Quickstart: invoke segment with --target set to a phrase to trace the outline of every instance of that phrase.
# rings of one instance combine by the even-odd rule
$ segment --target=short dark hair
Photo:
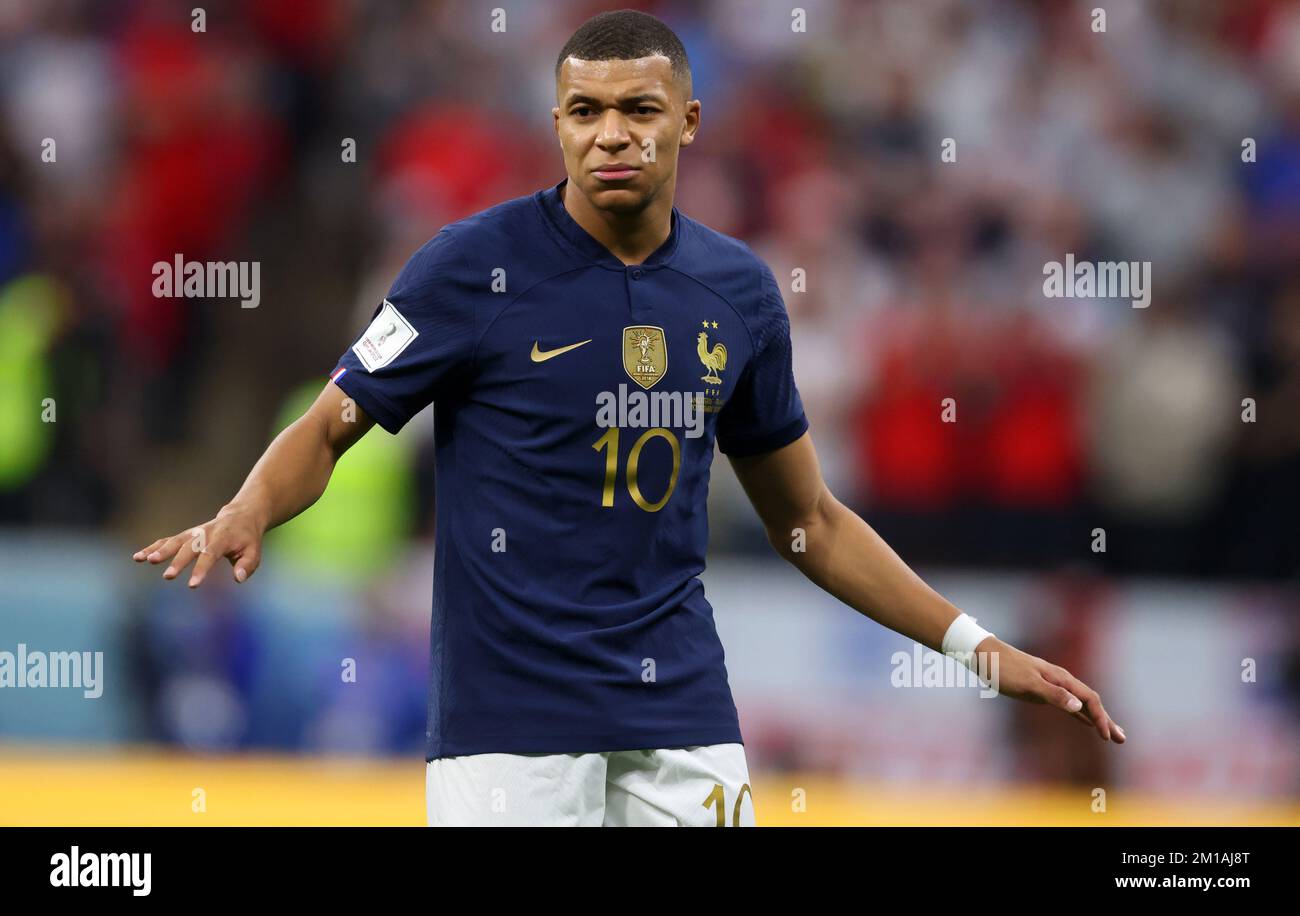
[[[598,14],[585,22],[575,31],[562,48],[556,61],[555,74],[558,81],[564,61],[571,57],[586,60],[629,60],[658,55],[666,56],[671,63],[673,75],[682,85],[687,97],[691,96],[692,82],[690,66],[685,49],[677,35],[659,19],[649,14],[635,10],[623,9]]]

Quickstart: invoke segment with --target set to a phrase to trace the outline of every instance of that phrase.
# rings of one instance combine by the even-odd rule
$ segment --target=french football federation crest
[[[625,328],[623,334],[623,363],[625,370],[632,379],[644,389],[649,389],[664,377],[667,367],[667,355],[663,328],[651,326],[631,326]]]
[[[725,369],[727,360],[727,350],[721,342],[715,343],[711,350],[708,346],[707,332],[699,332],[697,339],[697,352],[700,360],[708,371],[700,380],[717,385],[722,385],[722,380],[717,373]]]

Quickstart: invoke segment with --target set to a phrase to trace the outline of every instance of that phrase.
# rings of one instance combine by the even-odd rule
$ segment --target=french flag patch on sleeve
[[[330,377],[330,381],[337,382],[347,371],[347,367],[338,367]]]

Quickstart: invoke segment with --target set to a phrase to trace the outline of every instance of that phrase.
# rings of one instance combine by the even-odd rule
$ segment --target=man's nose
[[[609,109],[603,115],[596,141],[596,145],[603,150],[609,152],[616,151],[625,147],[631,142],[622,113],[615,109]]]

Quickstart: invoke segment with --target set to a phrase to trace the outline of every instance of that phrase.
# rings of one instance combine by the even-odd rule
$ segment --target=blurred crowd
[[[635,4],[667,20],[686,44],[704,114],[700,140],[682,155],[677,205],[690,216],[749,242],[781,279],[806,276],[806,290],[787,289],[798,381],[830,485],[915,563],[1043,568],[1082,561],[1107,572],[1292,579],[1300,563],[1300,208],[1300,5],[1279,0],[1082,3],[1071,0],[811,0],[804,31],[792,30],[790,5],[751,0]],[[342,0],[234,0],[203,5],[148,0],[22,0],[0,6],[0,525],[108,528],[144,542],[215,514],[305,389],[317,390],[408,256],[443,224],[564,177],[551,129],[554,54],[578,23],[608,5],[589,2],[346,2]],[[1154,289],[1150,308],[1108,298],[1046,298],[1042,267],[1070,253],[1080,260],[1150,261]],[[154,297],[152,263],[185,259],[259,261],[262,304]],[[430,423],[415,423],[410,446],[377,460],[406,480],[383,495],[415,503],[384,528],[394,541],[431,534]],[[722,549],[762,548],[750,512],[719,462],[713,532]]]

